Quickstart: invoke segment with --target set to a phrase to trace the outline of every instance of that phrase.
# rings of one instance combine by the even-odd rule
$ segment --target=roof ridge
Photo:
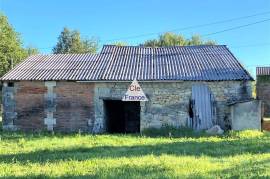
[[[156,47],[152,47],[140,45],[126,45],[122,46],[110,44],[106,44],[102,46],[104,47],[102,48],[107,47],[116,47],[120,48],[127,47],[142,48],[166,48],[181,47],[196,47],[211,46],[217,46],[215,47],[221,46],[226,46],[224,47],[228,46],[223,44],[221,45],[209,45],[205,44],[197,45],[182,45],[168,46]]]
[[[98,55],[101,53],[61,53],[53,54],[55,53],[47,54],[39,53],[37,54],[33,54],[28,57],[27,58],[35,56],[53,56],[56,55],[54,56],[59,55]]]

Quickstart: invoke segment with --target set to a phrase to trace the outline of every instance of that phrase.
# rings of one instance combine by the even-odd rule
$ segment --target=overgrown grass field
[[[265,132],[248,131],[238,132],[233,132],[220,136],[207,136],[203,134],[197,134],[184,130],[164,129],[160,131],[150,130],[143,135],[97,135],[75,134],[64,135],[56,134],[31,134],[6,132],[0,131],[0,178],[118,178],[216,178],[270,178],[270,134]]]

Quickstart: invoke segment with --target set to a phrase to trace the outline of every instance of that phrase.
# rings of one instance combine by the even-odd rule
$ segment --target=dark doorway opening
[[[107,128],[107,132],[112,133],[136,133],[140,132],[140,102],[129,102],[118,100],[104,100],[105,114]]]

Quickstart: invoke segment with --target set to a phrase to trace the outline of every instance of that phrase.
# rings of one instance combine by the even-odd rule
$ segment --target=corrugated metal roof
[[[249,74],[226,47],[221,45],[185,46],[161,47],[157,48],[137,46],[123,46],[105,45],[99,54],[64,54],[42,55],[35,55],[28,58],[2,77],[2,80],[62,80],[97,81],[101,80],[110,81],[123,81],[136,79],[141,81],[162,80],[194,80],[198,81],[229,80],[253,80]]]
[[[268,67],[257,67],[256,70],[256,74],[257,76],[264,75],[270,75],[270,66]]]

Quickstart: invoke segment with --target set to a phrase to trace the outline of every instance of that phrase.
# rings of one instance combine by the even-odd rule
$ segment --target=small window
[[[8,87],[14,87],[14,83],[12,82],[8,82]]]

